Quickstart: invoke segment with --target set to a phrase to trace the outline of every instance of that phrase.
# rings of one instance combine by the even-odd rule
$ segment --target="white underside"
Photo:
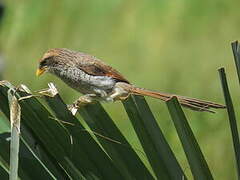
[[[109,101],[113,101],[117,99],[122,96],[126,96],[128,94],[120,85],[119,87],[117,82],[113,78],[106,76],[96,76],[90,75],[86,73],[78,68],[74,67],[69,67],[63,71],[62,69],[58,69],[56,68],[51,70],[50,73],[56,75],[72,88],[80,92],[85,95],[87,101],[96,100],[101,100],[109,102]]]

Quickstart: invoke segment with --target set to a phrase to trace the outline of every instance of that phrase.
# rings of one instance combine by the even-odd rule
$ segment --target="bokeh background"
[[[55,83],[65,101],[70,103],[81,95],[72,90],[52,75],[45,75],[39,78],[35,76],[38,60],[48,48],[63,47],[84,52],[94,55],[116,68],[133,83],[141,87],[210,100],[223,103],[223,97],[217,69],[222,66],[226,67],[227,74],[235,105],[239,108],[239,86],[235,70],[230,44],[234,40],[239,39],[240,19],[239,7],[240,2],[236,0],[193,0],[189,1],[183,0],[168,1],[164,0],[61,0],[18,0],[14,1],[3,1],[6,8],[4,19],[1,23],[0,36],[0,53],[5,59],[3,77],[16,85],[21,83],[26,85],[33,91],[45,88],[50,81]],[[185,110],[188,119],[210,167],[216,179],[236,179],[236,174],[233,150],[230,131],[225,110],[220,110],[215,114],[194,112]],[[161,128],[187,174],[190,172],[184,153],[170,118],[165,104],[154,99],[147,98]],[[104,105],[125,135],[136,148],[141,148],[121,103],[117,102]],[[240,111],[236,109],[238,116]]]

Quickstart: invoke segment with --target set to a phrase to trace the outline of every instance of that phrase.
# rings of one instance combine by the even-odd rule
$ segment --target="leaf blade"
[[[145,152],[157,178],[162,179],[179,179],[186,178],[182,170],[169,146],[166,141],[163,134],[156,121],[144,98],[139,96],[130,96],[127,100],[123,102],[125,109],[143,147]]]
[[[12,180],[17,180],[18,178],[18,173],[19,155],[19,150],[20,128],[21,110],[20,106],[17,99],[14,94],[15,93],[14,90],[10,89],[8,91],[8,99],[10,106],[10,114],[11,130],[11,134],[10,153],[10,166],[9,179]]]
[[[196,180],[206,179],[207,180],[212,180],[213,178],[210,170],[198,144],[190,127],[188,123],[184,113],[176,97],[172,97],[169,101],[166,102],[167,104],[168,109],[171,116],[181,142],[185,152],[188,161],[193,175]]]
[[[231,43],[233,55],[234,55],[234,60],[235,64],[238,77],[239,83],[240,85],[240,50],[238,41],[233,42]]]
[[[114,122],[99,103],[93,105],[89,105],[79,110],[81,115],[92,130],[112,139],[121,143],[113,143],[101,137],[96,136],[101,144],[111,157],[118,165],[120,169],[125,170],[126,178],[135,179],[154,179],[150,173],[145,166],[138,156],[129,143],[117,127]]]
[[[238,178],[240,178],[240,146],[239,135],[237,126],[237,122],[235,112],[230,93],[224,68],[221,68],[217,71],[219,71],[219,74],[222,86],[224,97],[227,108],[228,117],[231,131],[233,143],[234,149],[237,168]]]
[[[95,165],[97,170],[101,169],[103,178],[106,179],[113,178],[117,179],[121,179],[122,177],[121,173],[117,170],[115,166],[110,160],[100,147],[90,135],[87,131],[82,131],[85,130],[85,129],[78,119],[71,114],[66,105],[63,101],[59,95],[57,95],[53,97],[45,96],[45,98],[49,106],[54,112],[58,118],[67,122],[72,123],[76,126],[70,126],[63,124],[63,127],[64,125],[66,129],[68,129],[72,136],[74,138],[78,141],[76,145],[76,148],[82,148],[90,158],[90,159]],[[106,164],[104,165],[106,166],[102,166],[102,163]]]

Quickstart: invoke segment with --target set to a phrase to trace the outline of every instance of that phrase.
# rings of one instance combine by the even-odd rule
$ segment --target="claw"
[[[83,96],[82,96],[78,99],[71,105],[69,105],[67,106],[70,112],[74,115],[76,115],[77,112],[80,107],[81,109],[81,107],[86,105],[89,104],[93,103],[95,101],[94,98],[95,97],[97,96],[94,94],[87,94]]]
[[[78,110],[78,108],[74,106],[74,104],[70,105],[67,105],[68,110],[75,116]]]
[[[57,89],[54,85],[53,83],[48,83],[49,88],[47,89],[41,90],[37,92],[40,94],[45,95],[51,97],[53,97],[58,94],[58,90]]]

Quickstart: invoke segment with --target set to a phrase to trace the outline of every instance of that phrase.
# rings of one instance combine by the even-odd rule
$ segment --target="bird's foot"
[[[73,104],[68,104],[67,107],[70,112],[75,116],[78,110],[78,108]]]
[[[71,105],[67,105],[67,107],[72,114],[75,115],[76,115],[77,112],[79,108],[80,108],[88,104],[94,103],[95,101],[95,99],[93,99],[97,96],[94,94],[87,94],[83,96],[82,96],[78,99],[72,104]]]
[[[130,94],[130,93],[124,96],[119,97],[118,100],[123,101],[124,101],[129,98]]]
[[[112,94],[110,94],[109,98],[113,99],[114,101],[118,100],[122,100],[121,101],[126,99],[128,98],[130,94],[127,88],[127,91],[125,87],[126,83],[123,83],[119,82],[117,83],[116,84],[113,90]]]
[[[51,97],[53,97],[58,94],[58,91],[54,84],[50,82],[51,83],[48,83],[49,88],[37,91],[38,94],[39,92],[39,94]]]

